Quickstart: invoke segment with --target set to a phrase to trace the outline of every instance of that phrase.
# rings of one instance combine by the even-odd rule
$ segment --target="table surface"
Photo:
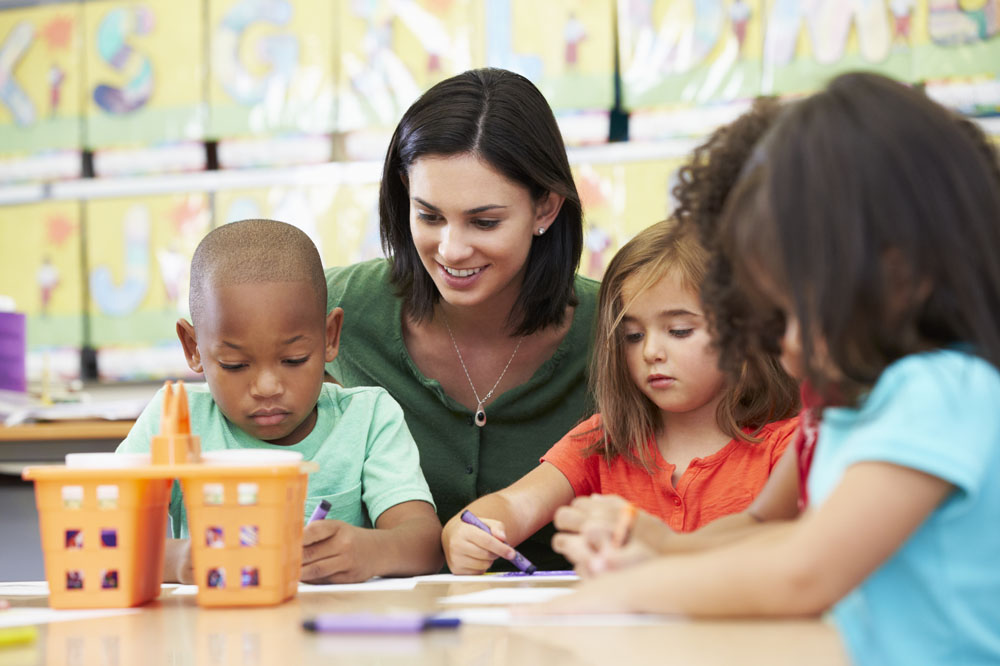
[[[135,421],[82,420],[84,421],[66,421],[33,423],[14,426],[0,426],[0,442],[9,441],[40,441],[73,440],[124,439]]]
[[[444,609],[439,598],[486,589],[498,582],[421,582],[411,591],[311,592],[274,607],[238,609],[201,609],[193,596],[172,595],[170,589],[136,613],[39,625],[38,640],[26,646],[1,648],[4,664],[288,664],[346,663],[351,664],[385,664],[574,665],[614,666],[618,664],[785,664],[840,665],[847,663],[835,629],[821,620],[690,621],[665,619],[662,623],[619,626],[575,626],[529,625],[493,626],[466,624],[456,630],[432,630],[421,634],[394,636],[347,636],[315,634],[302,630],[301,622],[320,613],[410,610],[426,612]],[[47,597],[6,597],[14,607],[47,605]],[[564,582],[525,581],[503,585],[572,585]]]

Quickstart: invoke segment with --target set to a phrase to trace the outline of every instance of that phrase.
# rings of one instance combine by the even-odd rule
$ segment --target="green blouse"
[[[389,262],[381,258],[349,266],[327,269],[328,310],[338,306],[345,310],[338,357],[326,366],[328,373],[346,387],[369,385],[382,386],[397,400],[419,449],[421,466],[435,501],[439,517],[443,523],[476,498],[504,488],[537,466],[542,455],[575,425],[594,412],[587,383],[599,282],[577,275],[574,285],[579,302],[566,336],[552,357],[542,364],[529,381],[501,393],[488,407],[488,423],[480,428],[473,423],[473,412],[445,394],[438,381],[425,377],[411,359],[402,339],[402,303],[389,279]],[[566,568],[566,562],[551,550],[551,525],[531,537],[518,549],[541,569]]]

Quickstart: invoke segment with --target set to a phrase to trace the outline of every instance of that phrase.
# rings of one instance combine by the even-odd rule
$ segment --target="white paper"
[[[323,593],[334,593],[364,591],[389,591],[410,590],[414,589],[418,581],[414,578],[376,578],[365,582],[349,584],[329,584],[319,585],[299,582],[298,593],[302,594]],[[198,585],[181,585],[174,590],[173,594],[183,596],[197,595]]]
[[[48,582],[44,581],[23,581],[19,582],[0,582],[0,597],[7,596],[27,597],[44,596],[48,596],[49,592]]]
[[[677,622],[679,618],[663,615],[618,614],[569,614],[547,615],[515,615],[507,608],[464,608],[440,614],[444,617],[458,617],[463,624],[474,625],[523,626],[644,626]]]
[[[54,610],[49,608],[35,607],[12,607],[0,612],[0,628],[6,628],[42,624],[63,621],[80,620],[141,612],[138,608],[116,609],[70,610]]]
[[[475,575],[436,574],[417,576],[418,582],[439,582],[443,583],[466,582],[474,582],[494,584],[501,583],[520,583],[528,581],[535,582],[549,581],[556,582],[575,582],[580,580],[578,575],[572,572],[563,572],[538,572],[532,575],[505,573],[490,573]]]
[[[572,592],[572,588],[551,586],[553,587],[503,587],[486,589],[470,593],[440,598],[438,603],[452,605],[509,605],[539,603],[545,602]]]

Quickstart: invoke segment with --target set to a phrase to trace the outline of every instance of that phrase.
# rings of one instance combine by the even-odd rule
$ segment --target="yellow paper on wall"
[[[85,30],[87,142],[93,148],[143,145],[201,139],[205,136],[203,82],[205,73],[204,30],[200,0],[145,0],[141,3],[124,0],[99,0],[83,3]]]
[[[187,315],[190,260],[197,245],[211,226],[206,194],[200,193],[86,201],[87,230],[86,247],[89,266],[90,307],[92,314],[92,341],[94,346],[158,344],[175,341],[174,325],[178,317]]]
[[[268,2],[253,0],[206,0],[209,12],[210,71],[209,96],[211,137],[220,138],[288,132],[311,134],[329,133],[334,127],[335,115],[333,67],[338,44],[335,32],[335,7],[343,3],[326,0],[272,0]]]
[[[79,149],[81,142],[80,120],[81,112],[81,10],[78,4],[62,4],[0,11],[0,78],[4,83],[0,88],[0,155],[21,155],[56,149]]]

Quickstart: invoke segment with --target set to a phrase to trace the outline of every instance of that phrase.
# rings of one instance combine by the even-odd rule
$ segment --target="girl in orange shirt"
[[[507,488],[479,498],[467,507],[490,529],[489,533],[454,516],[446,525],[441,539],[450,570],[455,574],[482,573],[499,557],[515,559],[514,546],[551,521],[556,509],[581,494],[616,493],[680,531],[691,531],[721,516],[745,510],[763,486],[796,429],[797,388],[771,355],[750,356],[736,380],[721,373],[698,290],[707,269],[708,255],[698,241],[694,226],[670,220],[652,225],[630,241],[613,258],[602,281],[591,382],[599,413],[576,427],[545,454],[539,466]]]

